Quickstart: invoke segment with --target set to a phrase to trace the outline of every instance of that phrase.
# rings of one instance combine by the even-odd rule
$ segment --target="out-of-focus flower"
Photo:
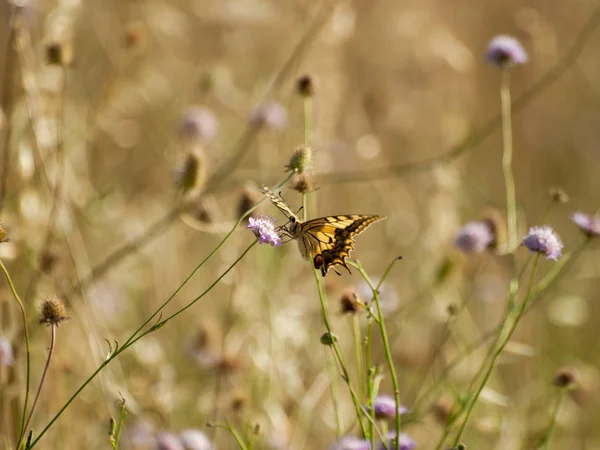
[[[367,440],[357,438],[355,437],[347,436],[342,438],[328,449],[331,450],[371,450],[370,442]]]
[[[528,62],[528,56],[525,50],[519,41],[511,36],[500,35],[493,38],[488,45],[485,57],[487,61],[496,66],[502,68],[506,68],[523,64]]]
[[[292,178],[291,185],[291,189],[298,191],[296,192],[305,193],[312,192],[314,189],[314,183],[312,177],[306,173],[300,174],[296,173]]]
[[[55,296],[43,299],[40,306],[40,316],[39,323],[57,326],[68,319],[65,306],[63,300]]]
[[[312,150],[310,147],[302,145],[295,150],[292,155],[289,162],[285,167],[287,171],[292,171],[296,172],[300,174],[304,173],[306,169],[308,169],[312,161]]]
[[[206,435],[202,432],[198,430],[192,429],[183,431],[180,435],[180,439],[183,446],[186,450],[213,450],[214,448],[212,444]]]
[[[173,175],[176,187],[185,193],[190,191],[195,188],[201,188],[206,180],[206,167],[202,150],[198,147],[187,154],[186,159],[175,168]]]
[[[458,232],[454,243],[457,248],[468,254],[473,253],[483,252],[494,245],[495,241],[495,236],[489,221],[484,221],[482,222],[470,222],[463,226]]]
[[[397,413],[401,415],[407,413],[408,409],[402,405],[398,405],[398,409],[396,406],[395,398],[389,395],[379,395],[374,399],[373,404],[374,415],[376,419],[396,418]]]
[[[386,314],[395,311],[399,305],[399,298],[395,289],[387,282],[383,282],[378,290],[381,309],[383,314]],[[360,301],[374,310],[375,306],[373,292],[366,281],[362,280],[357,286],[356,291],[357,296]],[[379,282],[379,279],[375,278],[371,278],[371,282],[376,286]]]
[[[180,439],[175,435],[171,433],[167,432],[162,432],[157,435],[156,441],[156,450],[185,450],[185,449]]]
[[[580,378],[580,374],[575,368],[571,367],[560,367],[555,374],[553,380],[553,384],[558,387],[564,388],[573,387],[577,383]]]
[[[312,97],[315,92],[315,81],[310,75],[306,74],[299,77],[296,81],[296,92],[304,97]]]
[[[276,130],[282,130],[287,124],[287,111],[282,105],[272,102],[268,102],[258,105],[251,110],[249,117],[249,123],[253,126],[270,128]]]
[[[217,136],[219,126],[218,121],[213,113],[208,108],[200,106],[192,106],[181,117],[179,130],[181,137],[194,143],[207,144],[213,140]]]
[[[237,217],[239,218],[243,216],[250,208],[260,201],[261,196],[257,189],[255,185],[248,183],[241,192],[239,196],[237,208]],[[253,211],[249,217],[255,217],[255,211]],[[249,220],[246,218],[246,222]]]
[[[594,216],[585,214],[581,212],[577,212],[572,215],[572,219],[579,228],[583,233],[590,237],[600,237],[600,216]]]
[[[70,44],[59,42],[51,42],[46,45],[45,50],[46,63],[50,65],[54,65],[67,66],[72,62],[73,57],[72,48]]]
[[[134,449],[141,448],[149,448],[154,445],[156,440],[155,435],[155,431],[153,426],[150,422],[143,420],[139,420],[129,427],[125,427],[126,432],[132,445]]]
[[[544,225],[544,226],[531,227],[528,233],[523,240],[522,245],[529,249],[532,252],[542,253],[547,259],[558,260],[561,255],[561,251],[563,247],[561,240],[551,227]]]
[[[272,246],[277,247],[281,245],[281,239],[275,228],[275,224],[276,220],[268,216],[261,215],[257,218],[249,217],[249,222],[247,226],[259,239],[260,244],[266,243]]]
[[[392,450],[412,450],[416,448],[416,443],[410,436],[405,433],[400,433],[397,447],[393,444],[396,436],[396,431],[391,431],[386,434],[387,445],[387,449]],[[377,450],[384,450],[386,447],[382,442]]]
[[[9,240],[8,235],[5,228],[1,223],[0,226],[0,243],[8,242]]]
[[[358,301],[356,293],[352,290],[347,290],[342,293],[340,300],[340,312],[343,314],[355,314],[363,310]]]
[[[6,337],[0,336],[0,367],[6,367],[14,365],[14,357],[13,350],[12,346],[10,342]]]
[[[558,188],[551,188],[549,192],[550,195],[553,201],[554,202],[559,204],[566,203],[569,201],[569,197],[567,193],[564,189]]]

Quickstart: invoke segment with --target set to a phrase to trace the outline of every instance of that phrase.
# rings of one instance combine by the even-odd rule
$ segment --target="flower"
[[[68,320],[68,318],[63,300],[55,296],[43,299],[40,308],[40,316],[39,323],[57,326],[64,321]]]
[[[457,234],[454,245],[466,254],[483,252],[495,244],[495,237],[490,223],[486,221],[487,222],[472,222],[468,223],[461,228]]]
[[[342,438],[336,443],[329,448],[329,450],[371,450],[369,441],[350,436],[347,436]]]
[[[573,386],[577,383],[580,378],[580,374],[575,368],[571,367],[560,367],[556,372],[553,379],[553,384],[558,387],[564,388]]]
[[[378,290],[381,309],[383,314],[391,313],[397,309],[399,305],[399,298],[397,292],[391,285],[386,282],[383,282]],[[368,283],[364,279],[356,286],[356,294],[359,300],[373,310],[376,308],[373,293]],[[380,280],[376,277],[370,279],[374,286],[377,286]]]
[[[193,142],[202,143],[206,144],[214,139],[218,132],[218,122],[215,116],[208,108],[200,106],[192,106],[183,114],[180,120],[179,132],[182,138],[186,139]]]
[[[158,434],[156,440],[156,444],[155,446],[156,450],[185,450],[185,449],[179,438],[175,435],[168,432],[162,432]]]
[[[198,430],[192,429],[181,432],[180,437],[181,442],[186,450],[213,450],[214,447],[206,435],[202,432]]]
[[[408,409],[402,405],[398,405],[398,408],[396,409],[396,403],[395,398],[389,395],[379,395],[374,399],[373,406],[374,414],[376,419],[395,418],[396,416],[396,412],[401,415],[407,413]]]
[[[399,433],[398,446],[397,448],[394,443],[396,436],[396,431],[391,431],[386,434],[386,439],[388,443],[387,447],[380,443],[379,450],[383,450],[387,448],[391,450],[412,450],[416,448],[416,443],[410,436],[405,433]]]
[[[575,212],[571,218],[583,233],[590,237],[600,237],[600,216],[595,216],[587,215],[581,212]]]
[[[293,171],[301,174],[310,166],[312,159],[312,150],[310,147],[302,145],[295,150],[290,159],[289,164],[285,166],[286,171]]]
[[[485,55],[485,59],[493,65],[502,68],[506,68],[523,64],[528,62],[528,56],[525,50],[519,41],[511,36],[500,35],[493,38],[488,45]]]
[[[258,237],[260,244],[266,243],[272,246],[277,247],[281,245],[281,239],[276,230],[274,225],[276,220],[268,216],[261,215],[257,218],[249,217],[247,228],[252,230],[256,237]]]
[[[551,227],[544,225],[544,226],[531,227],[528,233],[523,240],[522,245],[528,248],[532,252],[542,253],[547,259],[552,259],[556,261],[561,256],[561,252],[563,245],[559,237]]]
[[[177,188],[182,190],[185,193],[195,188],[200,189],[203,185],[206,178],[206,165],[204,161],[204,156],[201,148],[197,148],[187,154],[187,155],[184,161],[181,162],[175,169],[173,173],[174,182]]]
[[[282,105],[272,102],[268,102],[266,103],[260,104],[253,108],[249,116],[249,123],[256,127],[265,127],[277,130],[283,129],[287,124],[287,111]]]
[[[9,340],[5,337],[0,336],[0,367],[6,367],[11,366],[15,363],[14,358],[13,349],[11,344]]]
[[[305,74],[301,76],[296,80],[296,89],[297,93],[304,97],[310,97],[314,95],[315,91],[315,81],[309,74]]]

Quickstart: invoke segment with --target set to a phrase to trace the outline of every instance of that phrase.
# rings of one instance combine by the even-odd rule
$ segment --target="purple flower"
[[[398,447],[395,446],[394,443],[396,435],[396,431],[389,431],[386,436],[388,444],[387,445],[388,450],[412,450],[416,448],[416,442],[408,435],[404,433],[399,433]],[[381,442],[378,450],[384,450],[386,447]]]
[[[376,419],[395,418],[397,413],[401,415],[407,413],[408,409],[404,405],[399,405],[396,410],[396,405],[395,398],[389,395],[378,395],[374,400],[373,404],[374,414]]]
[[[528,248],[531,252],[535,252],[543,254],[548,259],[558,260],[561,255],[561,252],[563,245],[559,237],[551,227],[544,225],[544,226],[531,227],[528,233],[523,240],[522,245]]]
[[[156,450],[185,450],[179,438],[175,435],[168,432],[162,432],[157,435],[155,446]]]
[[[571,218],[583,233],[590,237],[600,237],[600,216],[595,216],[587,215],[581,212],[575,212]]]
[[[329,448],[329,450],[371,450],[370,442],[366,440],[357,438],[355,437],[347,436],[342,438],[336,443]]]
[[[213,450],[213,446],[207,436],[202,432],[198,430],[192,429],[183,431],[180,435],[180,438],[185,450]]]
[[[454,242],[455,246],[467,254],[474,253],[483,252],[495,243],[495,238],[493,230],[487,222],[469,222],[460,229]]]
[[[0,336],[0,367],[5,367],[14,365],[14,359],[13,350],[12,346],[10,342],[7,338]]]
[[[268,216],[263,216],[262,214],[257,218],[249,217],[247,228],[252,230],[256,237],[258,237],[260,244],[266,243],[272,246],[278,247],[281,243],[281,239],[275,228],[275,224],[276,220]]]
[[[218,121],[212,112],[207,108],[199,106],[192,106],[184,113],[180,121],[180,126],[179,130],[182,137],[187,140],[206,144],[214,139],[218,131]]]
[[[528,62],[528,56],[525,50],[519,41],[511,36],[500,35],[493,38],[488,45],[488,48],[485,55],[485,59],[493,65],[503,68],[520,65]]]
[[[268,102],[266,103],[260,104],[253,108],[249,116],[249,120],[250,124],[256,127],[265,127],[277,130],[283,129],[287,124],[287,111],[283,106],[277,103]]]

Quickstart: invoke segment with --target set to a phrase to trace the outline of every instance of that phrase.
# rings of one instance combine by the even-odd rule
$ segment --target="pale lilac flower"
[[[396,412],[401,415],[407,413],[408,409],[404,405],[399,405],[396,410],[396,406],[395,397],[388,395],[379,395],[374,399],[373,404],[374,415],[376,419],[395,418],[396,416]]]
[[[216,136],[218,132],[218,122],[215,116],[208,108],[200,106],[192,106],[181,116],[179,131],[182,137],[190,141],[206,144],[213,140]]]
[[[561,255],[561,252],[563,245],[559,237],[551,227],[544,225],[544,226],[531,227],[528,233],[523,240],[522,245],[529,249],[531,252],[535,252],[543,254],[548,259],[558,260]]]
[[[571,218],[583,233],[590,237],[600,237],[600,216],[594,216],[585,214],[581,212],[575,212]]]
[[[525,50],[519,41],[511,36],[500,35],[493,38],[488,45],[488,47],[484,58],[493,65],[503,68],[520,65],[528,62],[528,56]]]
[[[394,312],[398,309],[400,302],[398,294],[394,287],[387,282],[383,282],[378,290],[380,305],[384,315]],[[370,307],[373,312],[376,313],[376,308],[373,293],[368,283],[363,279],[356,287],[356,294],[361,302]],[[375,287],[379,283],[380,279],[374,276],[371,281]]]
[[[0,337],[0,367],[6,367],[14,365],[14,357],[12,345],[8,339],[4,337]]]
[[[275,219],[268,216],[263,216],[262,214],[257,218],[249,217],[247,228],[252,230],[256,237],[258,237],[260,244],[266,243],[272,246],[277,247],[281,245],[281,239],[275,228]]]
[[[329,448],[329,450],[371,450],[370,442],[366,440],[357,438],[355,437],[347,436],[342,438],[336,443]]]
[[[192,429],[183,431],[180,435],[181,442],[186,450],[213,450],[214,448],[212,444],[206,435],[202,432],[198,430]]]
[[[387,448],[390,450],[412,450],[416,448],[416,443],[410,436],[405,433],[399,433],[398,447],[395,446],[394,443],[396,435],[396,431],[391,431],[387,433],[386,438],[388,443]],[[384,450],[387,447],[382,443],[381,442],[378,450]]]
[[[258,105],[251,110],[249,117],[250,124],[256,127],[264,127],[279,130],[283,129],[287,124],[287,111],[283,106],[277,103],[269,102]]]
[[[483,252],[487,249],[495,244],[495,238],[493,230],[487,222],[470,222],[463,226],[458,232],[454,243],[457,248],[468,254]]]
[[[168,432],[160,432],[157,437],[155,446],[156,450],[185,450],[185,449],[179,438],[175,435]]]

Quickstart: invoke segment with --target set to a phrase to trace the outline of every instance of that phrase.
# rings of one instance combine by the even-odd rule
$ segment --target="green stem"
[[[502,84],[500,93],[501,97],[502,117],[503,143],[503,151],[502,166],[505,180],[507,211],[508,247],[508,252],[512,253],[516,249],[517,243],[516,199],[515,196],[515,184],[512,169],[513,146],[512,141],[511,108],[511,103],[509,79],[509,70],[505,69],[503,72]]]
[[[353,331],[355,348],[357,365],[357,374],[359,386],[359,394],[361,399],[365,399],[365,383],[363,373],[364,368],[362,358],[362,336],[361,334],[359,317],[355,313],[352,316]]]
[[[556,399],[549,424],[546,431],[543,436],[539,444],[536,448],[542,448],[545,450],[547,450],[550,438],[554,430],[559,409],[563,399],[565,390],[561,389]]]
[[[30,390],[30,373],[31,369],[30,364],[30,343],[27,322],[27,315],[23,304],[18,294],[17,293],[11,278],[6,268],[0,259],[0,267],[8,283],[13,296],[17,302],[21,312],[26,346],[26,365],[25,396],[22,416],[19,434],[19,441],[17,448],[19,447],[25,432],[25,423]]]

